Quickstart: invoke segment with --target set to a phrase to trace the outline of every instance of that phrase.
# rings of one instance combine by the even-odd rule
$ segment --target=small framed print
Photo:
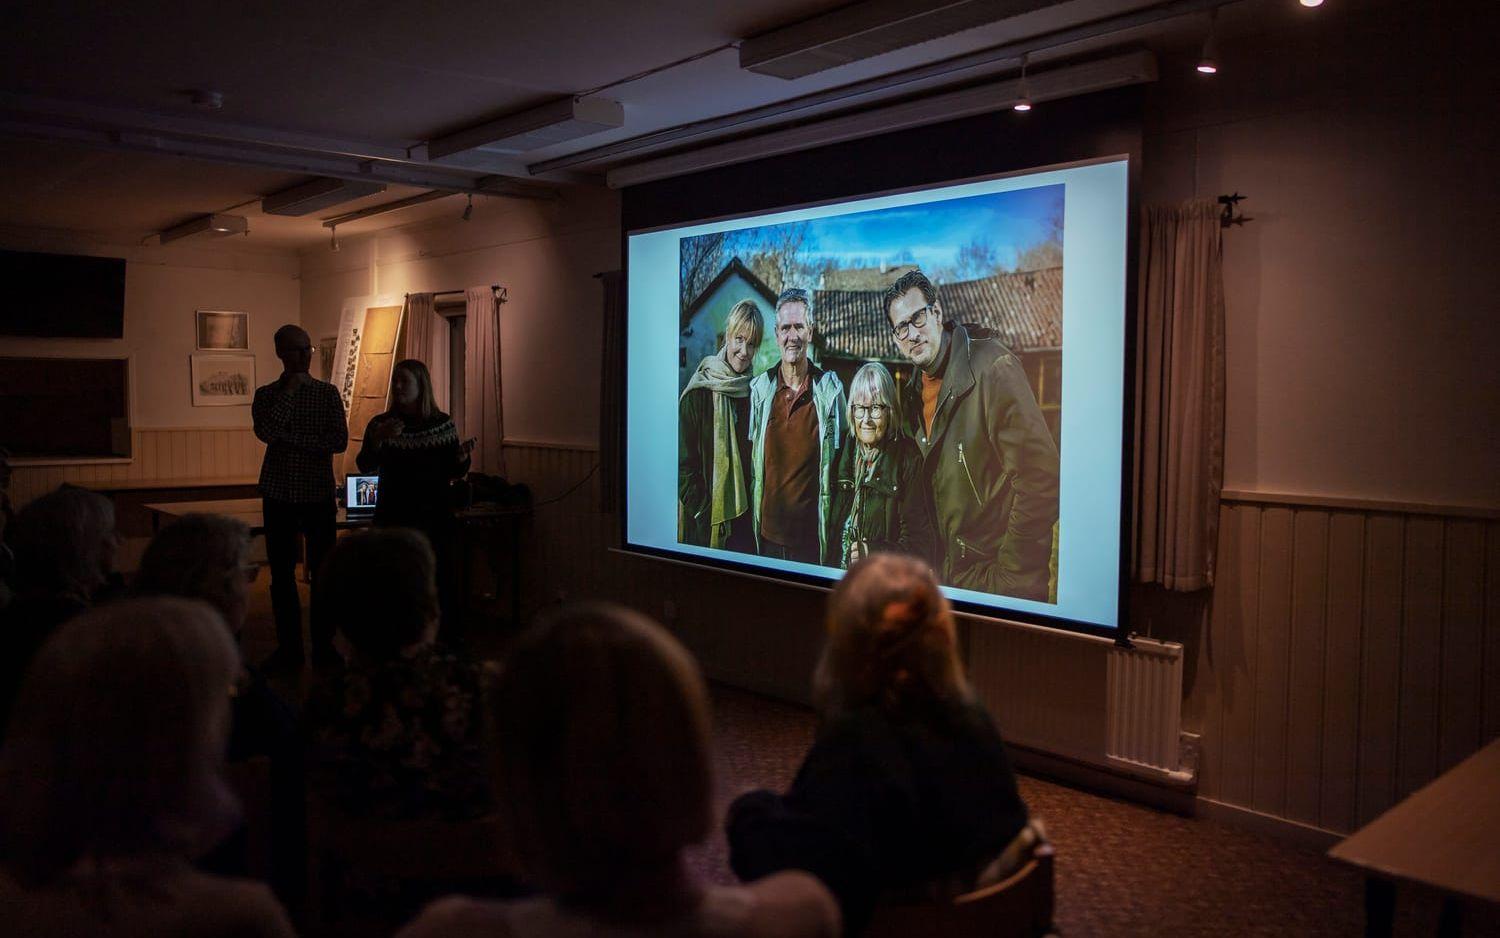
[[[191,355],[192,407],[251,405],[256,387],[255,374],[255,357],[251,354],[210,354],[199,353]]]
[[[248,350],[248,313],[233,311],[197,310],[196,315],[197,350]]]

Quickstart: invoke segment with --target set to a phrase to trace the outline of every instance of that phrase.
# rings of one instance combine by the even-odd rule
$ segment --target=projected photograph
[[[900,551],[924,557],[951,588],[1050,604],[1057,602],[1062,381],[1065,184],[1051,184],[679,237],[678,259],[677,543],[839,570],[874,551]]]

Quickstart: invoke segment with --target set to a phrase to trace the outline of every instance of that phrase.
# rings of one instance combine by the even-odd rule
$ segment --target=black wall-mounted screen
[[[0,313],[0,335],[13,336],[70,338],[123,338],[126,260],[117,258],[0,250],[0,282],[5,284],[10,294]]]
[[[79,458],[129,457],[131,453],[129,415],[129,376],[127,359],[36,358],[0,357],[0,444],[17,458],[56,457]]]

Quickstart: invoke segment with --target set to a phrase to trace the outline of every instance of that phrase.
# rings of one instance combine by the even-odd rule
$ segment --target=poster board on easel
[[[358,471],[355,462],[369,419],[387,409],[391,371],[405,307],[398,299],[381,296],[350,298],[342,307],[331,378],[343,401],[349,430],[349,443],[340,468],[341,475]]]

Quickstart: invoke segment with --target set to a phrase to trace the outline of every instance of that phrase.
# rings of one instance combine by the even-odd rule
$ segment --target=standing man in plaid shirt
[[[347,426],[341,396],[331,384],[311,378],[309,370],[314,350],[306,331],[289,323],[275,332],[275,350],[285,369],[278,380],[257,389],[252,407],[255,435],[267,445],[259,479],[278,647],[266,664],[267,668],[300,668],[303,661],[300,602],[295,581],[298,533],[306,537],[307,567],[314,577],[334,543],[336,511],[332,454],[343,453],[348,444]],[[338,661],[330,624],[312,622],[312,651],[315,668]]]

